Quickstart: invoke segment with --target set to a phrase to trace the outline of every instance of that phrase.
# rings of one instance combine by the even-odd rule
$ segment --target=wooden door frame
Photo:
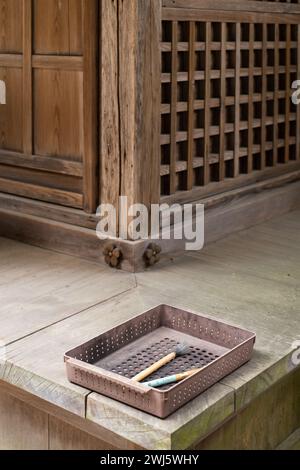
[[[99,187],[98,183],[99,179],[98,175],[99,161],[99,143],[98,139],[99,101],[98,85],[99,69],[99,39],[101,27],[101,19],[99,13],[99,0],[83,0],[83,42],[84,46],[83,55],[83,117],[84,127],[83,190],[84,200],[83,207],[86,212],[94,213],[98,205],[98,201]]]

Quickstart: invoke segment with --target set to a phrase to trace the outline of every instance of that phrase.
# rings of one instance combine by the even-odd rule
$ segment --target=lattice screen
[[[299,2],[299,0],[256,0],[259,1],[264,1],[276,3],[276,2],[279,3],[285,3],[298,4]]]
[[[189,191],[195,187],[204,187],[214,182],[222,182],[230,178],[234,178],[298,159],[300,155],[299,134],[296,130],[300,112],[291,100],[291,84],[297,78],[300,37],[298,24],[286,24],[209,21],[177,21],[164,20],[162,31],[162,124],[161,147],[161,195],[172,195],[179,191]]]

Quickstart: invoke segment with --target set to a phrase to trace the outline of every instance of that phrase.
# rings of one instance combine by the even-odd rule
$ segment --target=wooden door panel
[[[82,0],[34,0],[33,10],[34,24],[34,32],[33,49],[35,54],[53,54],[78,55],[82,54]]]
[[[13,151],[22,152],[23,146],[22,130],[23,122],[22,118],[23,114],[22,70],[21,68],[10,68],[0,67],[0,80],[4,80],[6,87],[6,105],[0,105],[0,149],[3,149]]]
[[[22,34],[23,30],[22,23],[22,0],[0,0],[0,53],[22,53]]]
[[[34,153],[38,155],[59,157],[76,161],[82,161],[83,153],[83,90],[82,72],[49,70],[35,70],[34,75],[34,145]]]
[[[97,170],[98,166],[98,86],[99,0],[0,0],[0,80],[4,80],[6,87],[6,104],[0,106],[0,192],[6,192],[83,209],[90,213],[96,210],[99,193]]]
[[[82,19],[83,9],[81,0],[69,0],[69,19],[70,41],[70,55],[83,55],[83,40]]]
[[[11,165],[0,165],[0,171],[1,177],[9,180],[22,182],[27,183],[31,185],[37,185],[45,187],[58,189],[76,193],[80,193],[82,190],[82,179],[77,177],[52,173],[47,173],[42,171],[23,168]]]

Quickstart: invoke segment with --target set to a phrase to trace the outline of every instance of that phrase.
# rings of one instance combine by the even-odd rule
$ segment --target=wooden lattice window
[[[290,21],[292,15],[272,20],[272,15],[255,14],[252,20],[250,14],[240,13],[238,22],[236,12],[231,15],[228,11],[222,18],[222,12],[194,12],[169,8],[164,11],[161,48],[162,54],[161,163],[161,195],[172,195],[182,191],[190,191],[195,188],[221,187],[228,179],[237,180],[244,175],[256,174],[269,168],[288,164],[300,158],[299,126],[300,122],[299,110],[291,101],[292,82],[300,78],[300,61],[299,57],[300,31],[297,21]]]

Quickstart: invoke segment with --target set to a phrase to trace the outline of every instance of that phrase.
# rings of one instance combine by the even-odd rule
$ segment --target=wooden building
[[[0,0],[0,449],[18,450],[131,450],[300,449],[299,279],[300,275],[300,107],[291,99],[300,76],[300,0]],[[254,358],[164,421],[67,381],[63,354],[96,336],[160,304],[176,305],[257,333]],[[206,242],[217,242],[198,253],[185,253],[176,264],[164,261],[153,271],[136,273],[145,268],[150,241],[118,240],[121,268],[130,272],[116,272],[89,260],[104,263],[109,246],[96,237],[97,206],[109,203],[119,210],[120,196],[128,196],[128,203],[184,203],[201,201],[206,207]],[[156,241],[166,258],[181,250],[183,241]],[[184,401],[194,392],[191,388],[184,393]],[[210,329],[206,328],[204,338],[209,339]],[[124,228],[119,218],[118,229]]]
[[[232,230],[253,224],[273,214],[291,210],[299,194],[299,186],[288,184],[300,178],[300,109],[291,100],[293,82],[300,78],[300,6],[297,1],[205,0],[0,0],[0,81],[5,85],[6,103],[0,106],[0,234],[34,244],[93,259],[103,260],[103,243],[95,236],[95,212],[100,203],[112,203],[118,210],[119,196],[127,196],[130,203],[144,203],[204,201],[210,211],[207,238],[212,240],[229,230],[225,222],[217,225],[229,201],[239,199],[239,206],[226,213],[226,220]],[[143,254],[148,242],[121,242],[124,269],[136,270],[143,265]],[[243,208],[240,201],[252,194],[253,199]],[[163,243],[163,251],[168,252],[177,247]],[[264,203],[259,202],[257,193],[264,191]]]

